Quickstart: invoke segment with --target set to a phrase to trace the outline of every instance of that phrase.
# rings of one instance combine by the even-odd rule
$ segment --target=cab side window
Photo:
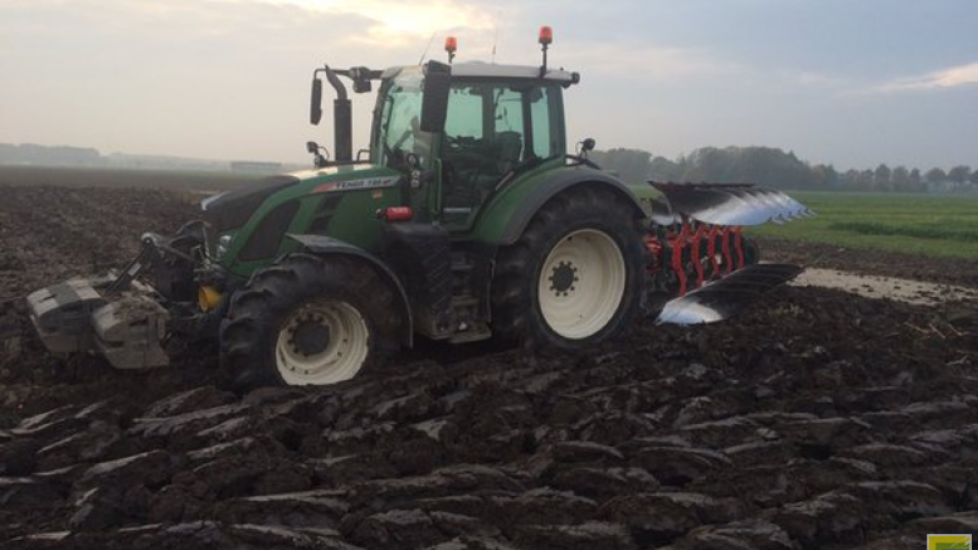
[[[455,88],[450,95],[447,118],[444,133],[456,139],[481,139],[483,135],[482,121],[483,103],[482,90],[475,88]]]
[[[552,86],[534,88],[530,93],[529,101],[532,124],[532,153],[539,158],[547,158],[559,154],[563,151],[563,145],[560,141],[559,131],[554,131],[554,126],[559,122],[559,115],[555,114],[560,108],[559,99],[554,98],[555,91]]]
[[[560,93],[554,91],[550,85],[531,84],[516,86],[505,84],[463,81],[455,83],[449,98],[448,113],[442,147],[444,205],[447,211],[460,215],[467,215],[475,210],[507,174],[533,160],[547,158],[562,150],[562,144],[556,143],[552,126],[558,122],[553,113],[561,106],[551,99]]]

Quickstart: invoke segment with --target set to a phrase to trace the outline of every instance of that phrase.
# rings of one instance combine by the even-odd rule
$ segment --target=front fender
[[[561,193],[580,185],[599,186],[613,192],[631,205],[636,219],[644,218],[645,214],[639,200],[627,185],[608,173],[582,166],[576,167],[563,167],[525,178],[511,184],[492,200],[479,217],[473,230],[474,239],[490,245],[503,246],[515,244],[538,211],[552,198]],[[594,205],[596,209],[604,205]]]
[[[363,249],[338,239],[321,235],[299,234],[287,234],[289,238],[297,242],[307,251],[320,257],[331,256],[343,256],[352,257],[365,262],[369,265],[396,290],[396,294],[400,297],[400,303],[407,322],[402,332],[402,342],[409,347],[413,347],[413,318],[407,295],[403,285],[395,273],[380,259]]]

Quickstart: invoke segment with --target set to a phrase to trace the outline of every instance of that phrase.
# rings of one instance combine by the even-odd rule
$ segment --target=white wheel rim
[[[555,245],[546,258],[539,275],[538,290],[538,300],[541,312],[550,329],[560,336],[568,339],[577,340],[592,336],[606,327],[618,310],[625,292],[626,280],[626,268],[623,255],[614,240],[604,232],[593,229],[584,229],[567,234]]]
[[[325,300],[307,303],[290,315],[279,333],[275,350],[278,372],[288,385],[328,385],[351,379],[358,373],[367,357],[369,349],[369,332],[364,318],[356,308],[346,302]],[[303,349],[296,339],[305,329],[322,333],[324,328],[328,336],[311,343],[322,349]],[[304,340],[308,345],[309,335]]]

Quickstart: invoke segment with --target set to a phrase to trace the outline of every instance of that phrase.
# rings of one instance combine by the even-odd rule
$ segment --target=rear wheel
[[[572,232],[561,238],[548,254],[539,273],[537,293],[540,312],[548,327],[560,337],[571,339],[586,338],[595,334],[608,324],[616,312],[623,296],[627,280],[626,265],[621,251],[613,239],[606,233],[597,229],[582,229]]]
[[[277,264],[256,273],[246,287],[234,295],[221,330],[222,363],[235,375],[235,386],[242,389],[262,385],[329,385],[351,379],[363,370],[381,364],[397,347],[397,330],[402,321],[393,291],[369,266],[348,258],[322,258],[305,254],[292,254]]]
[[[500,251],[492,288],[493,331],[505,340],[514,341],[529,339],[549,347],[568,350],[579,349],[622,333],[630,326],[641,307],[645,284],[645,267],[642,244],[630,205],[610,192],[599,189],[578,188],[551,199],[537,214],[516,244]]]

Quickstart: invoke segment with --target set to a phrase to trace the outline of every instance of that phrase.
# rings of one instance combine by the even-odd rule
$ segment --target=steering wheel
[[[407,128],[402,134],[395,142],[393,146],[394,149],[401,149],[401,147],[408,138],[412,136],[413,132],[412,128]]]

